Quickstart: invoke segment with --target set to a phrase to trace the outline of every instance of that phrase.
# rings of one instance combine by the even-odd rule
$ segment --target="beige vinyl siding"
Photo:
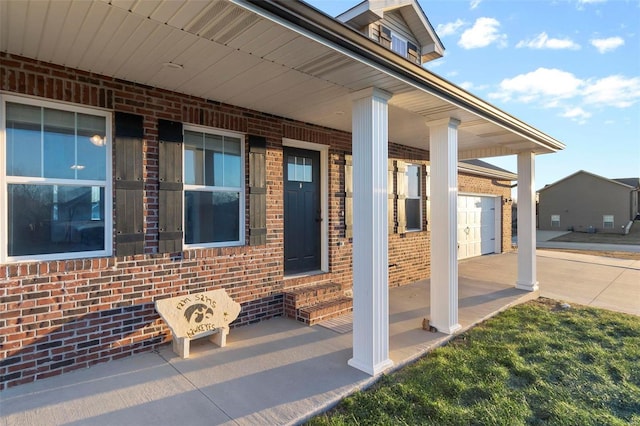
[[[383,19],[378,23],[388,28],[393,32],[397,34],[403,38],[417,46],[420,51],[421,47],[418,41],[412,33],[406,23],[404,19],[399,12],[395,11],[385,12]]]

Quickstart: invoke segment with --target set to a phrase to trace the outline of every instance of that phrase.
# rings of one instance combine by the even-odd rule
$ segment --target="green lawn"
[[[337,408],[310,421],[310,425],[437,425],[468,424],[507,425],[530,424],[581,425],[640,425],[640,317],[578,306],[564,310],[548,299],[539,299],[510,309],[465,333],[411,365],[383,378],[369,390],[359,392],[343,400]]]

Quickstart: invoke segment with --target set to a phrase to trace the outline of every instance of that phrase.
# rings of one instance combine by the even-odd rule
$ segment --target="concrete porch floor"
[[[351,356],[352,334],[348,332],[341,334],[320,326],[308,327],[289,319],[279,318],[230,331],[226,348],[217,348],[205,339],[193,342],[190,359],[180,360],[166,344],[156,352],[143,354],[13,388],[0,392],[0,417],[2,425],[171,425],[211,425],[215,424],[260,425],[295,424],[335,403],[355,390],[371,384],[375,379],[346,365]],[[459,263],[459,320],[464,329],[512,305],[537,295],[513,288],[517,259],[515,254],[486,256]],[[391,357],[397,367],[409,362],[449,339],[446,335],[422,330],[422,319],[428,315],[428,281],[390,290],[390,341]],[[623,265],[606,261],[607,265],[595,264],[597,268],[614,268],[612,277],[600,275],[607,285],[624,271],[640,275],[640,261]],[[580,274],[593,275],[588,266],[590,260],[571,258],[563,264],[581,269]],[[569,283],[581,282],[580,275],[561,275]],[[545,281],[557,282],[555,277],[545,277]],[[538,265],[548,260],[538,256]],[[563,266],[553,265],[562,274]],[[639,282],[627,276],[628,283]]]

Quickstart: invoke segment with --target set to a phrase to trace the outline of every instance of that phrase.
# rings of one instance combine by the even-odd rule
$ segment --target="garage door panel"
[[[458,258],[461,259],[478,256],[495,252],[496,222],[495,198],[482,196],[468,195],[460,195],[458,199]]]

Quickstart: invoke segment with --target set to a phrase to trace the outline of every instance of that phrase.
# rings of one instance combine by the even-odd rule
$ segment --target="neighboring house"
[[[415,0],[363,2],[336,20],[301,2],[236,0],[168,2],[106,1],[49,2],[47,7],[27,0],[0,4],[0,153],[0,313],[0,389],[155,348],[171,339],[168,328],[155,312],[154,300],[223,287],[243,308],[235,327],[287,314],[309,324],[352,308],[348,293],[353,289],[354,353],[350,365],[375,375],[392,364],[388,357],[388,287],[431,277],[430,323],[445,334],[458,330],[457,265],[459,237],[464,232],[461,257],[510,250],[510,186],[516,175],[485,164],[460,160],[505,155],[518,156],[520,246],[517,288],[536,291],[533,174],[535,156],[565,148],[560,142],[424,69],[420,63],[442,56],[443,47]],[[458,204],[466,222],[458,232]],[[306,297],[321,307],[297,304]]]
[[[580,232],[590,232],[623,233],[627,232],[629,223],[634,220],[639,213],[639,202],[640,182],[639,178],[617,179],[610,179],[584,171],[579,171],[539,190],[538,227],[542,230],[570,230]]]

